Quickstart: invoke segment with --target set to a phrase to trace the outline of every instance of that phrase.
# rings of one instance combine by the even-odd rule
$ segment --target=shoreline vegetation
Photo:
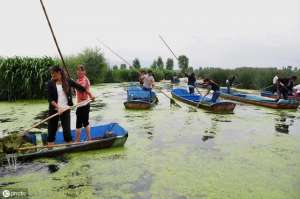
[[[282,77],[288,77],[295,74],[300,80],[300,68],[289,66],[257,68],[259,67],[239,67],[232,69],[213,67],[206,67],[190,66],[188,57],[184,55],[178,56],[178,65],[179,69],[174,70],[174,60],[169,58],[164,62],[161,57],[155,58],[153,62],[150,66],[141,66],[140,62],[138,58],[133,59],[132,66],[124,64],[110,66],[100,49],[101,48],[87,48],[78,54],[65,57],[66,63],[69,68],[72,78],[75,78],[77,64],[84,64],[86,68],[89,77],[92,84],[105,83],[116,83],[138,81],[138,71],[142,69],[146,70],[150,69],[153,71],[156,81],[164,80],[170,80],[173,76],[184,77],[184,73],[188,73],[195,72],[197,79],[210,78],[217,82],[224,87],[226,80],[234,75],[236,77],[234,85],[239,88],[246,89],[262,89],[272,84],[272,79],[277,72]],[[61,64],[59,58],[46,57],[22,57],[16,56],[14,57],[0,57],[0,101],[13,101],[21,99],[41,99],[45,98],[46,94],[45,90],[46,82],[51,78],[48,70],[50,66]]]

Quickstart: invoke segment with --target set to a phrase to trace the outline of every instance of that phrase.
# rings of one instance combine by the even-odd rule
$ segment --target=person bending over
[[[211,100],[211,102],[215,103],[219,97],[220,95],[220,88],[218,84],[211,80],[207,78],[203,80],[203,84],[208,88],[208,90],[205,96],[204,97],[208,95],[209,94],[211,90],[213,90],[213,94]]]

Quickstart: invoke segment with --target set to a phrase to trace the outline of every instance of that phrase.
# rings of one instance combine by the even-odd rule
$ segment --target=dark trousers
[[[90,104],[87,104],[87,105],[80,107],[77,108],[76,113],[77,118],[76,119],[76,128],[78,129],[83,127],[87,127],[89,124],[89,116],[90,108]]]
[[[69,110],[67,111],[66,111],[59,116],[57,116],[53,118],[48,121],[48,134],[47,141],[50,142],[54,142],[55,140],[56,134],[58,127],[58,123],[60,119],[63,130],[64,140],[66,142],[71,142],[72,140],[72,138],[70,126],[70,110]],[[50,111],[49,114],[52,115],[58,112],[54,111]]]
[[[278,86],[277,91],[277,95],[279,100],[280,99],[282,95],[283,99],[287,100],[288,98],[288,89],[287,88],[282,86]]]
[[[220,95],[220,91],[214,91],[212,96],[211,100],[214,104],[216,102]]]
[[[227,87],[227,93],[230,94],[231,93],[229,84]]]
[[[277,85],[275,84],[273,84],[272,91],[273,95],[276,91],[277,93]]]
[[[189,87],[189,92],[190,94],[194,94],[195,93],[194,88],[194,87],[189,85],[188,89]]]

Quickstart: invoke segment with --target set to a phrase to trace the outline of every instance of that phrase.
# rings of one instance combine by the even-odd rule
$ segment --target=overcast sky
[[[76,54],[86,47],[100,47],[111,65],[123,63],[96,41],[101,39],[130,62],[137,56],[143,65],[147,66],[151,64],[154,58],[161,56],[165,59],[172,56],[159,39],[158,34],[162,35],[177,55],[185,54],[190,58],[190,65],[195,67],[204,66],[232,67],[249,66],[267,67],[273,66],[300,66],[300,0],[44,0],[51,21],[62,51],[64,55]],[[40,5],[39,0],[0,0],[1,35],[0,40],[0,56],[12,56],[16,55],[29,56],[59,56],[56,49]]]

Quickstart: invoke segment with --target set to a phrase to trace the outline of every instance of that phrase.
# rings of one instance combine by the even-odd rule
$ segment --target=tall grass
[[[57,65],[58,63],[56,60],[49,57],[38,58],[20,57],[15,57],[11,58],[0,58],[0,99],[5,100],[12,101],[18,99],[36,99],[45,96],[45,84],[48,79],[50,79],[49,71],[48,70],[50,66]]]

